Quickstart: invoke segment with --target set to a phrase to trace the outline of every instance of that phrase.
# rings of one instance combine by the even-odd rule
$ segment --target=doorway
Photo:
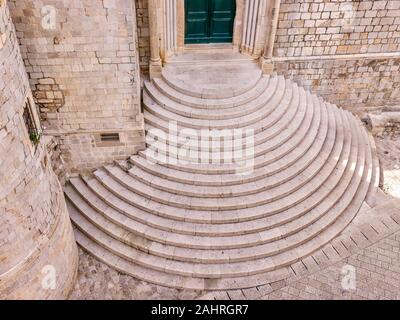
[[[232,42],[234,21],[236,12],[236,0],[185,0],[185,44],[214,43],[228,43]]]

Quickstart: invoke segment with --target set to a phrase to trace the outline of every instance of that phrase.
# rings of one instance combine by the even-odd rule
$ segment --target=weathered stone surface
[[[149,26],[148,5],[148,0],[135,0],[136,8],[136,19],[138,34],[139,63],[141,72],[144,74],[148,74],[148,70],[150,57],[150,35]]]
[[[380,136],[385,133],[396,132],[400,132],[400,112],[391,111],[387,112],[382,112],[375,114],[368,114],[368,122],[371,127],[372,133]]]
[[[66,298],[74,282],[77,265],[77,250],[61,187],[50,166],[49,156],[46,151],[43,139],[36,145],[31,142],[22,115],[26,102],[33,100],[15,33],[8,9],[1,0],[0,5],[0,62],[0,184],[0,299],[37,299]],[[32,110],[34,121],[36,112]],[[55,282],[50,281],[53,274]]]
[[[21,45],[22,54],[35,100],[38,105],[45,132],[59,137],[59,143],[68,171],[75,172],[92,168],[103,163],[125,158],[143,148],[143,128],[140,110],[140,83],[136,37],[136,20],[133,16],[133,2],[124,0],[96,1],[61,1],[52,0],[45,3],[28,0],[11,0],[9,5]],[[119,142],[105,144],[99,143],[101,133],[119,133]]]
[[[311,89],[329,101],[357,113],[364,110],[382,105],[394,105],[399,103],[400,99],[399,82],[400,84],[399,71],[400,58],[398,54],[400,47],[400,18],[399,1],[349,1],[323,0],[314,2],[306,0],[282,0],[278,28],[274,50],[274,57],[277,72],[294,79],[303,86]]]
[[[384,52],[397,52],[399,48],[399,42],[400,34],[399,30],[400,20],[396,19],[400,14],[398,1],[348,1],[326,0],[312,2],[307,0],[282,0],[279,20],[279,24],[275,46],[275,56],[284,57],[297,57],[313,55],[358,54]]]

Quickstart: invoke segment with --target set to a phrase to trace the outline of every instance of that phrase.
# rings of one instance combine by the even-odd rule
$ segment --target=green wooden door
[[[232,42],[233,26],[236,9],[236,0],[185,0],[185,19],[186,23],[185,28],[185,43],[213,43]]]

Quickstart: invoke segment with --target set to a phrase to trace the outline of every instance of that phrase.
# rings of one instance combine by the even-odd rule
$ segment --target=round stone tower
[[[40,127],[15,32],[5,0],[0,0],[0,299],[62,299],[67,297],[75,279],[78,258],[76,245],[61,186],[52,170],[43,137],[40,136]]]

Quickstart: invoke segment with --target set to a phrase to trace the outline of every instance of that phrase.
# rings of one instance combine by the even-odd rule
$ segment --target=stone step
[[[282,144],[288,144],[292,147],[299,145],[310,132],[315,136],[318,131],[321,110],[319,106],[315,106],[315,112],[310,110],[306,116],[305,111],[297,114],[299,117],[292,117],[292,121],[286,128],[280,129],[276,125],[274,135],[271,139],[271,131],[265,131],[255,136],[251,134],[245,136],[241,139],[225,140],[220,139],[205,143],[196,139],[194,140],[188,139],[183,146],[179,142],[183,139],[177,138],[178,146],[167,143],[169,140],[166,135],[155,137],[151,134],[146,135],[147,149],[143,153],[152,158],[159,159],[159,162],[168,162],[188,164],[230,164],[241,163],[247,160],[252,160],[270,153],[270,157],[275,157],[275,160],[284,155],[278,153],[282,151],[287,152],[291,148],[282,148]]]
[[[171,219],[185,221],[185,220],[190,221],[203,223],[206,222],[211,223],[222,222],[237,222],[239,211],[235,212],[226,212],[222,211],[218,214],[211,215],[210,212],[193,211],[192,213],[178,208],[173,208],[169,209],[169,206],[158,204],[151,200],[141,205],[139,202],[142,198],[138,196],[134,199],[133,194],[128,198],[123,197],[123,203],[127,203],[131,200],[133,200],[130,204],[148,212]],[[246,221],[270,215],[262,211],[263,207],[260,207],[255,210],[244,209],[240,210],[240,221]],[[110,192],[98,183],[92,180],[87,183],[101,197],[106,201],[110,201],[114,198],[115,201],[116,196],[111,197]],[[309,200],[307,204],[305,204],[306,201],[301,202],[296,205],[294,209],[291,208],[289,212],[296,212],[296,210],[300,210],[300,212],[305,212],[306,205],[314,206],[323,200],[323,197],[330,193],[325,189],[323,195],[319,199],[316,195],[312,200],[312,204]],[[294,204],[298,202],[292,197]],[[176,217],[179,212],[183,216]],[[157,208],[155,212],[150,209],[152,208]],[[170,214],[166,216],[165,215],[169,210]],[[197,216],[200,219],[193,219]],[[264,209],[269,207],[264,205]],[[226,220],[217,220],[223,218]],[[117,195],[121,197],[121,193]],[[115,203],[111,203],[111,205],[115,205]],[[253,216],[255,212],[257,215]]]
[[[324,209],[317,211],[318,207],[314,208],[304,216],[303,216],[297,221],[292,220],[291,222],[285,225],[285,227],[280,226],[276,231],[272,229],[265,233],[260,233],[259,237],[264,240],[263,243],[267,243],[267,238],[271,241],[284,238],[287,240],[288,236],[298,231],[298,230],[302,230],[301,223],[305,223],[306,227],[316,222],[318,217],[325,217],[327,213],[324,210],[330,206],[334,205],[338,200],[339,196],[342,202],[346,196],[352,196],[352,191],[354,194],[354,190],[349,190],[344,191],[344,197],[340,194],[336,194],[335,196],[329,195],[331,204],[318,205],[319,207]],[[225,247],[225,254],[216,252],[211,256],[215,257],[219,257],[226,256],[226,254],[230,252],[228,261],[241,260],[245,261],[249,258],[243,255],[246,250],[226,250]],[[279,248],[279,245],[275,244],[266,246],[257,246],[257,255],[269,256],[274,248]],[[362,179],[358,177],[363,176],[363,164],[357,166],[361,169],[360,174],[351,175],[350,171],[347,171],[348,177],[353,180]],[[203,237],[199,240],[208,243],[214,243],[218,241],[218,237],[213,238],[209,239]],[[190,237],[182,242],[181,246],[183,247],[195,239],[194,237]],[[129,221],[119,221],[119,223],[123,228],[127,228],[130,226]],[[199,254],[193,254],[181,259],[189,259],[189,257],[199,257]],[[117,229],[118,234],[122,235],[127,234],[123,231],[118,231]],[[182,250],[178,249],[173,249],[176,254]],[[97,215],[92,213],[93,218],[90,220],[96,219]],[[165,256],[171,256],[171,252],[167,252]],[[103,226],[103,231],[108,229],[106,222],[106,227]],[[91,211],[86,208],[86,209],[81,212],[87,212]],[[235,241],[231,238],[227,238],[228,241]],[[255,255],[251,252],[250,248],[248,254]],[[136,235],[134,239],[136,240],[137,232],[133,231]],[[340,183],[346,184],[343,179]],[[262,251],[262,249],[267,249],[270,251]],[[90,199],[92,197],[85,197],[86,199]],[[335,188],[332,192],[336,193]],[[187,251],[183,250],[182,254]],[[105,220],[103,217],[103,225]],[[309,232],[305,233],[309,235]],[[213,258],[216,259],[221,259],[219,258]],[[172,238],[174,235],[172,233]],[[171,236],[168,236],[167,239]],[[68,196],[70,199],[72,198]],[[239,252],[240,254],[238,258]]]
[[[254,58],[247,55],[238,55],[231,44],[225,43],[214,43],[212,44],[207,44],[205,47],[204,44],[189,44],[185,45],[185,52],[174,56],[173,59],[169,59],[167,65],[172,66],[172,65],[182,67],[184,64],[192,66],[205,66],[214,68],[222,65],[224,68],[227,64],[234,65],[245,63],[245,67],[249,65],[249,63],[254,64],[258,63],[257,59]],[[256,68],[253,69],[257,72]]]
[[[170,158],[163,156],[162,153],[154,153],[154,149],[150,148],[138,154],[150,163],[157,164],[170,168],[197,174],[198,173],[211,175],[232,174],[239,174],[243,172],[250,175],[256,169],[268,166],[273,169],[269,173],[275,173],[274,169],[278,168],[281,170],[293,164],[307,152],[311,148],[320,149],[324,142],[328,128],[329,117],[327,113],[332,113],[332,109],[316,108],[316,113],[308,135],[307,131],[302,132],[306,135],[304,139],[302,134],[297,135],[286,143],[281,143],[277,149],[274,143],[270,152],[263,154],[263,152],[253,159],[249,161],[238,162],[229,164],[213,163],[213,164],[196,161],[193,163],[185,163],[182,161],[173,161],[178,158],[174,155]],[[318,132],[320,126],[324,133],[316,139]],[[335,117],[331,115],[331,119],[334,121]]]
[[[206,242],[204,237],[212,237],[215,241],[222,237],[234,237],[254,233],[266,234],[262,232],[288,224],[302,218],[295,211],[289,212],[279,215],[274,215],[250,221],[220,224],[202,223],[197,223],[181,221],[172,221],[169,219],[148,213],[133,206],[126,205],[123,201],[115,197],[107,200],[107,203],[99,200],[98,196],[90,190],[86,184],[79,178],[71,182],[71,185],[66,187],[66,196],[82,214],[86,214],[91,211],[95,211],[111,222],[121,227],[138,236],[157,242],[176,246],[185,247],[187,243],[192,243],[193,248],[199,248],[193,242],[194,237],[186,237],[178,238],[182,235],[196,236],[196,242],[202,241],[209,244],[210,238]],[[175,236],[170,236],[171,232]]]
[[[211,111],[210,108],[203,108],[193,107],[180,101],[184,99],[179,97],[179,101],[172,100],[169,96],[166,96],[161,92],[157,88],[152,82],[145,82],[143,95],[145,96],[145,102],[150,100],[167,110],[171,112],[191,119],[214,120],[227,120],[241,117],[254,112],[258,112],[270,98],[276,90],[278,82],[276,77],[272,80],[267,82],[268,84],[263,90],[258,97],[252,97],[248,103],[238,105],[238,106],[227,108],[219,108],[216,104]]]
[[[251,261],[235,262],[231,262],[227,265],[222,265],[222,263],[214,264],[209,263],[205,264],[183,262],[171,260],[141,252],[114,239],[101,232],[99,229],[93,227],[93,224],[89,223],[83,221],[82,217],[78,215],[79,219],[77,227],[109,250],[117,254],[121,257],[152,269],[178,275],[200,277],[214,278],[225,277],[237,277],[255,274],[272,270],[280,266],[277,261],[283,265],[286,261],[288,252],[287,245],[291,241],[298,242],[298,237],[288,237],[283,240],[283,245],[281,250],[286,250],[283,252],[278,252],[274,258],[268,259],[269,257],[261,259],[255,258]],[[343,198],[335,205],[340,210],[346,210],[354,198],[354,194],[347,192]],[[308,229],[304,229],[304,234],[310,234],[310,230],[315,230],[317,238],[325,229],[323,223],[313,223]],[[330,210],[328,214],[324,215],[322,219],[326,220],[328,226],[335,223],[338,218],[336,210]],[[360,181],[364,170],[362,165],[356,165],[355,172],[358,173],[353,176]],[[285,258],[276,259],[276,256],[285,253]],[[364,187],[364,197],[368,189],[368,182]],[[348,216],[353,217],[357,211],[354,212]],[[72,216],[73,221],[76,221],[76,217]],[[310,241],[305,241],[302,243],[310,243]],[[257,256],[257,251],[252,253]],[[207,249],[206,253],[211,253]],[[298,251],[295,255],[298,256]]]
[[[276,271],[271,271],[251,276],[246,276],[231,278],[222,278],[216,279],[189,277],[174,275],[164,272],[159,272],[149,268],[145,268],[133,263],[128,259],[122,259],[111,251],[105,249],[96,243],[95,239],[90,239],[78,230],[76,232],[76,240],[82,247],[103,262],[120,271],[142,280],[168,287],[177,288],[182,288],[196,290],[222,290],[250,288],[281,280],[288,274],[285,268],[281,268],[275,267]],[[296,251],[292,255],[285,253],[275,256],[276,261],[280,261],[284,260],[283,266],[287,266],[300,260],[309,254],[303,255],[305,251],[311,254],[316,251],[338,235],[351,221],[354,217],[352,213],[358,210],[353,202],[347,209],[345,214],[341,215],[330,228],[319,234],[315,237],[313,241],[307,242],[298,247]],[[226,267],[222,265],[220,269]]]
[[[250,288],[282,279],[287,275],[289,265],[303,259],[334,239],[352,222],[365,200],[374,201],[379,178],[379,165],[373,143],[359,120],[349,113],[325,102],[291,82],[275,75],[263,78],[259,70],[221,63],[208,71],[201,65],[171,65],[164,68],[162,78],[145,84],[144,111],[149,148],[125,161],[118,161],[97,170],[92,175],[73,178],[65,188],[68,209],[76,229],[76,237],[79,244],[102,261],[125,273],[146,281],[170,287],[200,290],[224,290]],[[213,158],[226,156],[229,152],[215,144],[210,146],[200,155],[192,152],[198,150],[197,145],[182,150],[182,146],[188,147],[187,141],[171,138],[167,134],[173,121],[178,124],[170,131],[176,134],[182,129],[254,129],[254,146],[243,141],[237,132],[231,139],[244,149],[238,163],[198,162],[205,156]],[[196,131],[190,130],[187,136],[199,142]],[[243,77],[243,83],[237,84],[237,77]],[[156,137],[160,145],[151,144]],[[173,161],[164,161],[165,156],[171,157]],[[229,72],[225,76],[219,69]],[[246,152],[255,151],[251,156]]]
[[[255,124],[235,129],[229,129],[221,132],[230,134],[229,136],[225,134],[225,141],[234,142],[237,144],[242,144],[246,133],[250,133],[254,134],[254,146],[274,138],[278,140],[280,134],[290,138],[294,133],[293,131],[298,129],[306,119],[313,117],[314,110],[322,104],[316,97],[304,92],[303,88],[300,91],[300,104],[297,104],[297,98],[284,110],[275,110],[271,115]],[[212,137],[220,133],[218,132],[205,130],[205,131],[179,126],[175,123],[169,123],[150,114],[152,123],[156,124],[155,126],[150,123],[146,124],[147,143],[150,144],[154,141],[158,141],[163,144],[180,147],[185,144],[194,149],[196,145],[204,147],[204,143],[208,143],[208,149],[212,152],[220,151],[221,147],[212,145]]]
[[[130,161],[133,165],[147,173],[173,181],[202,186],[229,186],[237,184],[253,182],[271,175],[271,173],[279,173],[279,170],[273,170],[277,168],[283,169],[281,165],[274,163],[268,166],[255,169],[253,173],[246,176],[242,176],[235,174],[228,174],[220,176],[182,171],[180,167],[172,168],[162,165],[166,162],[159,161],[159,165],[155,165],[157,158],[152,158],[150,154],[148,162],[146,153],[142,153],[143,157],[139,156],[135,156],[131,157]],[[292,121],[286,129],[278,130],[276,135],[270,139],[271,146],[270,152],[277,146],[288,140],[296,134],[296,139],[311,141],[315,144],[315,141],[324,141],[326,137],[326,130],[320,126],[319,118],[314,111],[308,111],[305,119],[298,121]],[[313,161],[320,151],[320,149],[314,148],[310,149],[310,144],[305,146],[307,157],[302,158],[304,161],[299,162],[291,169],[295,170],[303,165],[304,166],[297,171],[301,172],[309,164]],[[335,136],[336,128],[335,126],[336,120],[331,118],[331,122],[326,128],[329,126],[333,138]],[[286,157],[288,165],[293,165],[297,162],[290,162],[289,157]],[[265,140],[263,138],[259,140],[256,138],[256,146],[260,140]],[[314,107],[318,108],[318,100]],[[267,142],[270,134],[267,134]],[[311,140],[307,137],[312,136]],[[314,122],[314,126],[310,125]],[[280,138],[284,138],[283,142]],[[311,150],[315,152],[308,152]],[[310,119],[311,115],[313,119]]]
[[[190,249],[182,247],[173,247],[159,242],[153,243],[143,239],[141,242],[137,235],[131,232],[127,233],[129,226],[129,221],[124,223],[123,227],[119,227],[95,212],[90,215],[91,210],[85,209],[85,217],[92,224],[114,238],[141,251],[157,256],[186,262],[207,263],[223,263],[247,261],[252,258],[255,259],[268,257],[285,250],[290,249],[290,243],[289,238],[293,240],[293,247],[295,247],[301,235],[311,237],[310,228],[318,220],[318,225],[314,228],[316,233],[322,230],[321,220],[326,218],[327,214],[331,214],[333,210],[328,213],[321,211],[319,217],[316,210],[305,215],[300,221],[290,223],[276,230],[268,230],[268,236],[272,242],[251,248],[212,250],[203,251],[196,249]],[[296,231],[305,229],[297,233],[296,237],[291,237]],[[309,240],[301,238],[301,243]],[[299,227],[300,223],[304,223],[303,228]],[[201,240],[206,242],[210,239],[205,238]],[[229,237],[225,242],[232,240]],[[79,218],[73,217],[75,221]],[[75,223],[79,226],[79,221]],[[213,238],[211,241],[218,240]],[[351,194],[347,192],[346,196]]]
[[[127,260],[121,258],[97,244],[96,242],[86,236],[75,227],[74,230],[77,243],[87,252],[91,254],[100,261],[108,265],[122,273],[130,275],[135,278],[144,281],[158,285],[179,289],[200,290],[200,291],[205,289],[205,279],[194,278],[192,277],[172,276],[164,272],[155,271],[145,267],[142,267]]]
[[[230,98],[220,99],[207,99],[188,96],[177,91],[160,78],[155,78],[152,83],[157,89],[160,93],[172,100],[182,105],[200,109],[221,109],[225,108],[227,109],[240,106],[250,102],[261,95],[267,88],[271,84],[269,76],[263,76],[257,84],[252,88],[248,91],[239,96]]]
[[[186,67],[180,68],[176,66],[169,67],[168,65],[162,70],[161,77],[168,85],[183,94],[199,98],[214,99],[222,99],[240,96],[241,95],[253,88],[262,76],[262,73],[256,63],[247,64],[248,71],[240,72],[242,65],[238,64],[231,65],[227,64],[222,65],[224,73],[223,74],[215,67],[216,75],[223,76],[226,85],[215,84],[211,81],[209,86],[204,82],[202,87],[199,87],[192,77],[188,78],[181,74],[186,73]],[[204,73],[204,66],[193,66],[192,68],[196,70],[197,69],[199,73],[203,71]],[[205,76],[213,76],[213,71],[205,71]],[[226,72],[230,67],[234,73],[231,78],[229,77],[230,71]],[[238,86],[237,79],[238,75],[240,78],[240,86]]]
[[[127,274],[144,281],[172,288],[198,290],[229,290],[250,288],[282,280],[289,274],[286,268],[276,268],[276,270],[263,273],[251,276],[246,276],[231,278],[222,278],[216,279],[189,277],[174,275],[164,272],[159,272],[133,263],[128,259],[123,259],[96,243],[94,239],[90,239],[77,229],[76,232],[76,239],[80,246],[103,262],[123,273]],[[338,235],[339,230],[343,230],[348,225],[352,218],[352,215],[343,215],[335,221],[335,228],[330,228],[322,234],[320,234],[311,242],[306,243],[300,246],[295,254],[291,256],[286,253],[280,255],[280,259],[285,256],[287,257],[285,265],[289,265],[302,259],[298,252],[314,252],[321,248],[333,238]],[[356,209],[353,203],[348,209],[349,213]]]
[[[119,184],[125,188],[124,192],[129,195],[128,190],[146,197],[148,197],[161,203],[194,210],[232,210],[242,208],[251,208],[277,200],[291,193],[305,184],[303,180],[309,178],[302,174],[298,174],[297,184],[293,183],[295,181],[290,181],[286,184],[280,185],[265,191],[261,191],[254,195],[253,194],[241,196],[239,200],[233,196],[221,198],[219,193],[216,198],[198,197],[191,197],[180,194],[174,194],[154,188],[148,184],[143,183],[126,174],[125,172],[115,167],[107,167],[107,168],[108,173],[102,170],[95,171],[95,177],[105,185],[111,188],[120,188]],[[321,179],[320,174],[309,183],[317,188]]]
[[[251,113],[239,118],[216,120],[195,119],[196,121],[190,118],[171,112],[160,106],[152,100],[145,94],[143,98],[145,122],[157,128],[158,119],[161,119],[167,122],[173,121],[177,123],[177,125],[186,128],[190,128],[199,130],[204,129],[216,130],[231,129],[236,129],[255,124],[259,121],[266,118],[273,125],[286,111],[292,98],[293,91],[299,89],[294,85],[289,85],[288,80],[285,82],[284,77],[279,77],[277,90],[271,93],[271,97],[265,104],[263,108],[261,108],[256,112]],[[273,113],[275,117],[269,116]]]
[[[315,109],[320,108],[321,103],[316,97],[306,93],[303,89],[299,89],[299,95],[295,95],[290,107],[284,117],[279,113],[276,117],[278,121],[265,120],[259,121],[256,126],[243,127],[242,132],[228,131],[224,138],[222,145],[214,145],[213,141],[218,141],[214,138],[210,140],[210,132],[207,132],[208,136],[202,137],[201,132],[191,132],[193,129],[175,127],[169,126],[160,119],[157,120],[158,126],[154,127],[148,124],[146,126],[146,141],[149,146],[156,144],[167,147],[184,148],[188,150],[205,150],[211,152],[221,152],[225,142],[230,148],[237,147],[249,148],[246,145],[246,137],[242,135],[248,131],[251,135],[254,131],[254,141],[252,145],[257,146],[270,140],[270,144],[274,147],[274,141],[278,145],[291,138],[298,131],[303,135],[310,129],[311,121],[315,113]]]
[[[272,175],[268,172],[261,173],[265,167],[263,167],[252,175],[252,177],[245,180],[235,175],[231,177],[219,176],[220,179],[215,184],[215,180],[210,180],[208,175],[198,175],[188,174],[182,171],[165,168],[164,166],[151,164],[139,157],[134,157],[132,161],[134,166],[128,169],[126,163],[116,163],[117,168],[108,167],[104,168],[112,175],[112,170],[122,170],[127,173],[134,179],[132,183],[139,181],[160,190],[167,191],[171,193],[195,197],[217,197],[240,196],[253,194],[286,184],[288,183],[299,187],[303,184],[295,183],[291,180],[301,179],[303,183],[307,182],[318,174],[329,158],[333,159],[332,163],[338,160],[342,151],[343,143],[343,127],[339,118],[338,129],[339,137],[336,137],[335,127],[330,129],[322,148],[320,149],[309,149],[297,163],[299,165],[292,165],[283,170]],[[324,131],[320,130],[318,134],[322,135]],[[235,183],[229,179],[236,179]],[[199,180],[203,184],[198,184]],[[121,171],[118,175],[122,175]]]
[[[204,187],[191,188],[187,185],[178,185],[178,189],[172,190],[172,193],[168,189],[175,185],[166,180],[161,180],[158,186],[154,186],[155,182],[154,176],[148,174],[148,180],[144,182],[131,176],[127,175],[125,171],[115,166],[106,166],[105,169],[108,175],[128,189],[137,193],[143,193],[149,195],[154,199],[165,193],[165,198],[170,198],[170,193],[185,196],[185,190],[194,189],[191,194],[186,196],[191,197],[206,198],[208,197],[216,199],[210,199],[211,204],[221,197],[228,197],[237,196],[232,189],[225,187],[224,191],[216,189],[212,194],[210,188]],[[240,199],[244,206],[250,207],[248,200],[253,198],[253,196],[248,197],[246,196],[256,194],[256,197],[263,199],[262,201],[270,201],[267,199],[277,199],[293,192],[301,187],[318,173],[320,173],[321,166],[323,166],[324,162],[316,162],[314,171],[310,171],[314,167],[310,165],[307,169],[311,169],[303,173],[295,171],[296,167],[288,167],[294,171],[295,178],[285,183],[278,184],[275,176],[270,176],[262,180],[257,181],[257,183],[243,184],[237,186],[237,193],[242,196]],[[199,199],[199,202],[205,203],[209,200]],[[334,159],[332,167],[335,167],[337,159]],[[337,146],[340,146],[341,141],[336,141]],[[274,187],[269,187],[272,181],[275,185]],[[157,200],[165,204],[166,199],[162,200]],[[284,175],[283,179],[288,179]],[[330,154],[327,152],[322,155]],[[330,148],[333,146],[331,142]],[[139,170],[139,174],[143,171]]]

